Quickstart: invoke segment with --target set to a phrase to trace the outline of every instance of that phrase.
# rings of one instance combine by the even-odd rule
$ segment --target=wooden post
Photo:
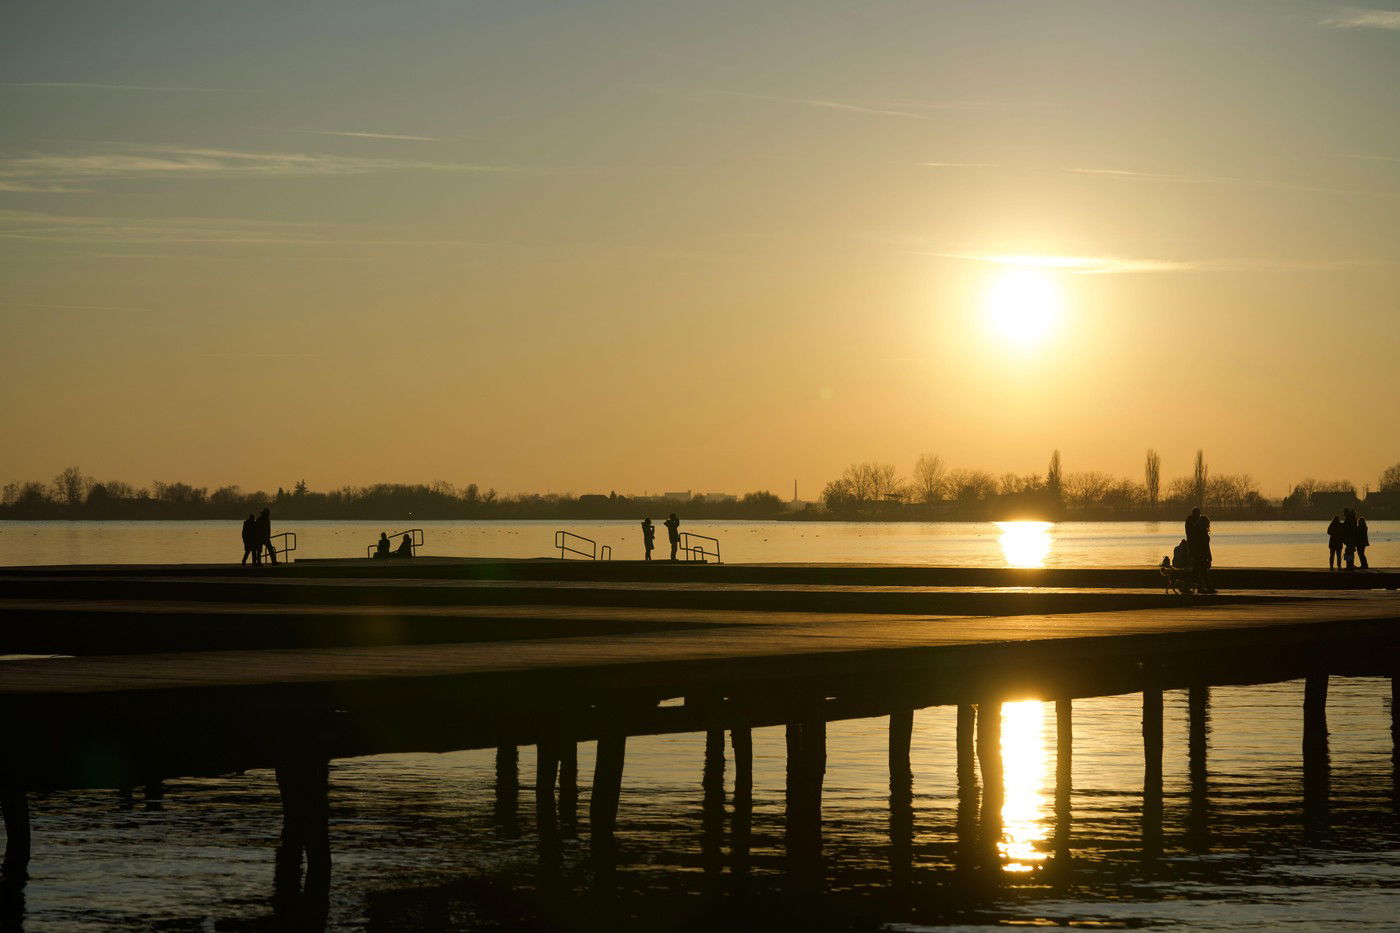
[[[306,858],[306,889],[320,888],[328,885],[331,865],[328,825],[329,814],[328,793],[328,759],[299,751],[290,755],[277,765],[275,771],[283,808],[283,828],[276,857],[275,888],[279,895],[293,894],[299,887],[302,855]]]
[[[821,800],[826,758],[826,722],[819,715],[805,718],[799,723],[788,725],[788,791],[786,836],[789,868],[802,882],[811,881],[818,877],[821,855]]]
[[[977,757],[982,776],[982,802],[980,816],[980,847],[982,859],[989,864],[1000,864],[999,848],[1002,832],[1002,809],[1004,797],[1003,765],[1001,743],[1001,700],[989,700],[977,704]]]
[[[601,735],[597,743],[595,770],[589,804],[590,845],[595,855],[609,857],[613,852],[617,816],[625,755],[626,736],[620,732]]]
[[[1196,684],[1188,689],[1188,766],[1190,787],[1188,812],[1186,823],[1186,844],[1191,851],[1199,853],[1208,852],[1210,843],[1208,806],[1209,802],[1207,757],[1208,749],[1210,687]]]
[[[725,738],[723,729],[711,729],[706,732],[704,758],[702,772],[702,830],[701,845],[702,867],[712,884],[723,870],[723,849],[725,810],[724,775],[725,771]]]
[[[1055,857],[1063,868],[1067,868],[1070,854],[1070,837],[1072,817],[1072,772],[1073,736],[1072,699],[1056,699],[1056,724],[1057,730],[1055,804],[1056,820],[1053,845]]]
[[[542,739],[536,743],[536,769],[535,792],[537,825],[540,839],[547,842],[555,840],[558,835],[558,817],[555,799],[555,788],[559,764],[559,752],[556,744],[552,740]]]
[[[1163,730],[1163,693],[1155,669],[1148,669],[1146,676],[1147,681],[1142,692],[1142,731],[1144,754],[1144,776],[1142,818],[1144,859],[1152,859],[1160,856],[1162,849],[1163,786],[1162,780]]]
[[[1329,743],[1326,707],[1329,676],[1325,673],[1308,674],[1305,684],[1303,745],[1303,820],[1305,836],[1316,837],[1327,831],[1330,815],[1330,766]]]
[[[510,828],[515,826],[518,808],[519,779],[518,762],[519,757],[517,745],[501,745],[496,748],[495,767],[495,799],[494,814],[496,822],[503,827]]]
[[[956,738],[956,765],[958,782],[960,786],[977,783],[974,740],[976,717],[976,707],[970,704],[959,704],[957,711]]]
[[[559,788],[558,797],[559,819],[561,828],[571,836],[577,828],[578,779],[577,746],[576,741],[567,741],[559,744],[559,774],[558,778]]]
[[[889,724],[889,805],[890,863],[892,884],[897,888],[906,888],[912,880],[913,842],[912,770],[910,759],[910,749],[912,741],[913,710],[900,710],[891,714]]]
[[[958,791],[957,832],[958,841],[956,864],[960,871],[974,868],[977,862],[976,853],[978,804],[978,789],[974,740],[976,723],[976,707],[969,704],[960,704],[957,710],[956,733],[956,772]]]
[[[30,816],[27,793],[24,789],[11,786],[0,787],[0,808],[3,812],[3,819],[6,835],[6,842],[3,859],[0,865],[0,875],[8,882],[22,882],[28,877],[27,868],[31,857],[32,843]]]

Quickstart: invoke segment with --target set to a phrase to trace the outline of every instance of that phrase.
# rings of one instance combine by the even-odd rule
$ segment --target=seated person
[[[400,544],[394,553],[395,557],[413,557],[413,537],[411,533],[404,534]]]
[[[390,541],[386,533],[381,532],[381,535],[376,545],[376,549],[373,556],[377,559],[388,559],[391,555],[391,546]]]
[[[1191,569],[1190,551],[1187,539],[1183,538],[1173,551],[1171,561],[1171,566],[1177,569],[1186,570]]]

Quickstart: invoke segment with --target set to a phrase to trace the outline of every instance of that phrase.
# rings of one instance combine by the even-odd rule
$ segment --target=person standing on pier
[[[1358,538],[1358,523],[1355,511],[1351,509],[1344,509],[1341,536],[1344,549],[1345,569],[1350,570],[1355,569],[1355,555]]]
[[[1343,525],[1338,516],[1334,515],[1327,529],[1329,553],[1329,570],[1335,569],[1342,570]]]
[[[643,520],[641,524],[645,555],[645,560],[650,562],[654,545],[655,531],[654,526],[649,517]]]
[[[1199,581],[1204,592],[1211,593],[1216,592],[1209,579],[1209,571],[1213,561],[1210,543],[1210,521],[1207,516],[1197,514],[1199,510],[1193,510],[1192,520],[1188,519],[1188,544],[1192,569]]]
[[[260,548],[255,545],[256,537],[256,517],[250,513],[242,525],[243,554],[241,564],[247,564],[251,555],[254,564],[260,563]]]
[[[271,542],[270,508],[265,507],[258,516],[255,522],[255,528],[256,532],[254,540],[255,550],[259,551],[265,548],[269,561],[273,564],[277,564],[276,552]]]
[[[663,524],[667,527],[670,546],[670,561],[676,561],[678,548],[680,541],[680,536],[679,529],[680,521],[675,513],[671,513],[669,517]]]

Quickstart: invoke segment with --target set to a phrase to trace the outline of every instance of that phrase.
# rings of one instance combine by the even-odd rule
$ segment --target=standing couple
[[[670,557],[672,561],[677,560],[677,552],[680,540],[679,526],[680,522],[675,513],[671,513],[669,517],[663,524],[667,528],[671,552]],[[654,548],[655,528],[649,517],[641,522],[645,553],[645,560],[650,561],[652,552]]]
[[[1361,569],[1368,569],[1369,565],[1365,552],[1369,544],[1369,531],[1365,518],[1358,516],[1354,509],[1344,509],[1342,520],[1334,516],[1327,530],[1329,538],[1329,569],[1342,570],[1344,560],[1346,570],[1356,569],[1355,563],[1358,557]]]
[[[251,556],[253,564],[260,564],[265,549],[270,564],[277,564],[276,551],[271,542],[270,509],[265,507],[257,517],[250,514],[242,524],[242,539],[244,550],[241,563],[246,564]]]

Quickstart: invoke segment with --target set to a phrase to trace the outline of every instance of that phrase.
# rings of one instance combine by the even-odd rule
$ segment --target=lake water
[[[1395,806],[1389,679],[1333,678],[1329,699],[1330,793],[1324,814],[1303,805],[1301,682],[1212,690],[1206,795],[1191,795],[1184,693],[1166,694],[1162,857],[1143,859],[1141,709],[1138,695],[1076,701],[1070,844],[1075,867],[1068,883],[1047,869],[1055,824],[1055,707],[1030,701],[1005,705],[1002,738],[1007,778],[1001,872],[969,878],[960,868],[953,709],[920,710],[915,716],[912,873],[892,864],[884,719],[832,723],[824,795],[823,893],[793,898],[783,862],[784,737],[781,729],[756,729],[751,867],[746,875],[729,864],[728,823],[707,825],[702,813],[703,735],[629,739],[618,825],[621,856],[613,892],[595,892],[584,824],[557,869],[542,872],[534,833],[532,749],[521,749],[519,805],[511,819],[495,812],[493,752],[384,756],[336,762],[332,769],[332,840],[335,862],[328,927],[372,931],[484,929],[810,929],[821,924],[892,930],[982,930],[1009,925],[1196,930],[1395,930],[1400,912],[1400,819]],[[0,931],[281,930],[271,908],[272,856],[281,819],[272,774],[256,771],[226,778],[173,781],[157,808],[98,792],[58,792],[34,799],[35,855],[23,903],[0,904]],[[995,525],[861,525],[716,522],[692,529],[722,538],[725,559],[1055,565],[1155,563],[1178,539],[1175,525],[1095,524],[1003,528]],[[0,564],[237,559],[238,527],[220,523],[0,524]],[[1326,546],[1318,523],[1219,523],[1214,548],[1220,565],[1321,566]],[[546,556],[556,523],[430,523],[425,553]],[[299,555],[332,557],[362,553],[381,525],[301,522]],[[613,546],[619,558],[638,546],[630,524],[577,522],[569,528]],[[1374,524],[1372,566],[1397,564],[1397,523]],[[580,812],[586,815],[593,745],[580,744]],[[733,767],[726,773],[726,820],[732,818]]]
[[[681,529],[718,538],[725,562],[849,562],[987,566],[1050,566],[1054,567],[1156,565],[1181,539],[1181,523],[1010,522],[1006,523],[875,523],[713,521],[683,525]],[[23,564],[233,562],[241,557],[240,522],[0,522],[0,566]],[[278,522],[273,531],[296,531],[299,546],[293,557],[361,557],[381,533],[423,527],[426,555],[527,558],[560,556],[553,546],[555,530],[567,530],[610,547],[617,560],[643,557],[638,523],[618,521],[424,522],[409,519],[391,523],[339,522]],[[1327,554],[1326,522],[1218,522],[1211,527],[1216,566],[1326,567]],[[1369,561],[1374,568],[1400,566],[1400,521],[1377,521],[1370,525]],[[665,530],[658,527],[658,545],[664,548]]]

